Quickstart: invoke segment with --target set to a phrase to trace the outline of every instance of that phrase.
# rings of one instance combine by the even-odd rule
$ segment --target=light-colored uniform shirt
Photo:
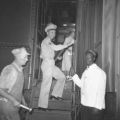
[[[65,46],[61,45],[56,45],[52,42],[51,42],[50,38],[47,37],[42,41],[41,46],[41,53],[40,57],[43,59],[54,59],[55,53],[53,52],[61,50],[65,48]]]
[[[74,82],[75,82],[75,84],[79,86],[81,89],[81,104],[85,106],[93,107],[99,109],[100,109],[100,110],[105,108],[105,98],[106,82],[106,75],[104,71],[99,67],[95,64],[93,64],[87,68],[83,73],[81,79],[79,78],[77,74],[76,74],[72,77]]]

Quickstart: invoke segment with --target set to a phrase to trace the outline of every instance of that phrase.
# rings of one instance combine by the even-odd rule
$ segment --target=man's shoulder
[[[11,64],[7,65],[2,69],[5,70],[13,69],[13,65]]]
[[[42,42],[49,42],[51,40],[49,39],[51,38],[45,37]]]
[[[5,66],[2,71],[1,74],[3,73],[4,74],[9,74],[16,71],[15,66],[14,68],[13,64],[8,64],[10,65]]]
[[[43,39],[43,40],[41,44],[42,45],[46,45],[50,43],[50,39],[46,37],[47,38]]]
[[[97,72],[101,72],[100,73],[106,76],[106,74],[104,70],[102,68],[97,65]]]

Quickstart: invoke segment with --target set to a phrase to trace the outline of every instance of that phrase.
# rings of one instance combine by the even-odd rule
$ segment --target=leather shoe
[[[64,99],[60,97],[50,96],[50,99],[53,100],[60,100],[60,101]]]
[[[58,98],[54,96],[51,95],[50,98],[52,100],[58,100]]]
[[[64,99],[60,97],[57,97],[57,100],[61,100],[60,101]]]

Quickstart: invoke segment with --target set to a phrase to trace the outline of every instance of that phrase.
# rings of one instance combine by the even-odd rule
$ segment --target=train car
[[[76,41],[73,48],[72,65],[71,75],[77,73],[80,77],[86,66],[85,59],[85,51],[88,49],[95,49],[98,53],[99,56],[97,60],[97,64],[106,72],[107,76],[106,101],[106,106],[104,120],[118,120],[120,116],[119,112],[120,112],[120,62],[120,4],[120,0],[74,0],[11,0],[2,0],[0,4],[0,73],[4,66],[12,62],[13,58],[11,51],[13,48],[17,48],[23,46],[30,52],[30,56],[29,61],[24,71],[25,76],[24,91],[24,95],[29,108],[38,108],[38,98],[42,79],[41,64],[42,59],[40,58],[41,46],[40,46],[42,41],[46,35],[44,30],[46,25],[51,22],[57,25],[57,35],[55,40],[55,44],[63,44],[66,35],[71,29],[75,29],[75,37]],[[80,89],[71,81],[66,81],[63,95],[64,101],[49,100],[49,107],[50,111],[40,111],[36,109],[32,114],[23,110],[23,109],[20,110],[21,120],[54,120],[81,120]],[[53,79],[53,83],[51,87],[51,91],[55,83],[57,81]],[[61,61],[56,61],[56,64],[60,67]],[[60,53],[56,52],[56,56]]]

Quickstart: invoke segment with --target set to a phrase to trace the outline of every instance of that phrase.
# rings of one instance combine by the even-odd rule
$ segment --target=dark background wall
[[[0,3],[0,34],[1,32],[0,38],[0,42],[14,43],[19,44],[17,43],[22,44],[27,44],[27,40],[29,39],[29,35],[30,19],[30,3],[29,1],[31,0],[11,0],[13,1],[7,0],[5,0]]]
[[[76,31],[76,35],[77,43],[75,47],[75,51],[76,71],[80,76],[86,66],[85,57],[85,51],[88,49],[95,49],[98,53],[99,55],[97,61],[97,63],[101,68],[102,64],[101,65],[102,58],[101,54],[102,42],[102,0],[78,0],[77,9],[77,20]]]
[[[78,0],[78,4],[77,23],[77,30],[76,34],[77,40],[77,44],[75,48],[76,53],[75,51],[76,56],[75,61],[76,67],[76,71],[80,76],[86,65],[85,64],[85,58],[84,54],[85,52],[88,48],[95,49],[98,53],[98,57],[97,64],[101,67],[103,68],[107,75],[107,80],[106,99],[106,109],[105,111],[107,116],[109,120],[113,120],[120,115],[120,89],[119,85],[120,77],[120,56],[119,52],[120,46],[120,40],[119,38],[120,34],[119,25],[120,27],[120,22],[118,22],[120,18],[118,12],[119,14],[120,9],[119,8],[120,3],[119,0],[112,1],[112,0],[84,0]]]
[[[23,46],[28,46],[30,37],[30,10],[31,4],[30,0],[11,0],[13,1],[8,0],[4,0],[0,2],[0,72],[5,65],[10,63],[13,59],[13,57],[10,52],[12,48]]]

